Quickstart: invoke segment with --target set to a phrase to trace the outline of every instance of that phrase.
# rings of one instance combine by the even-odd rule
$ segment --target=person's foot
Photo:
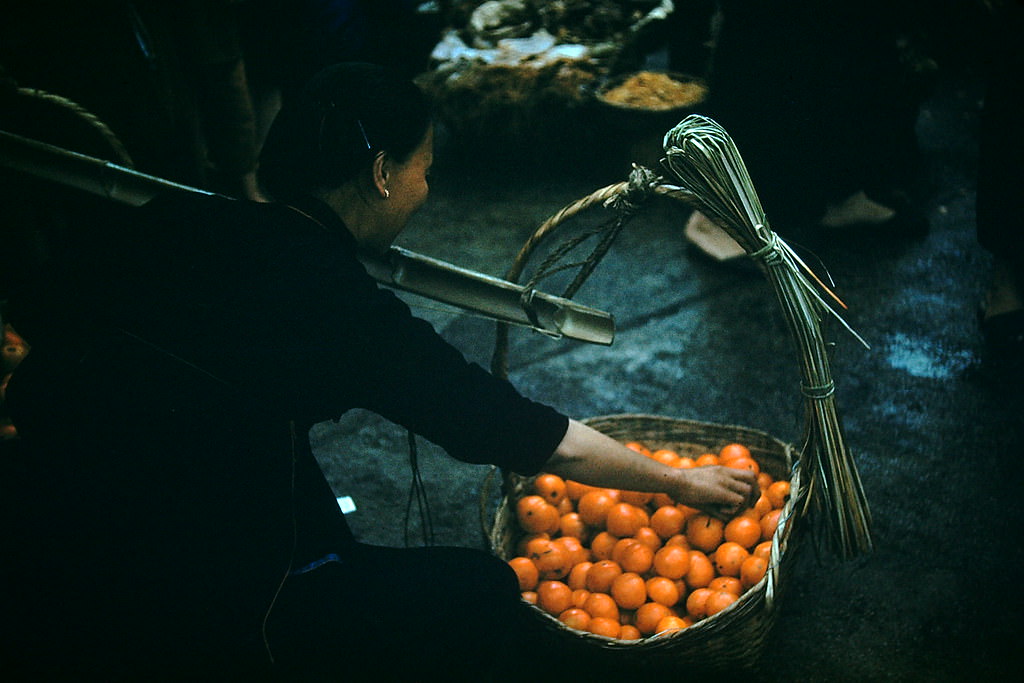
[[[860,190],[850,195],[840,202],[829,204],[818,222],[821,227],[832,230],[855,230],[859,233],[883,233],[888,236],[913,237],[922,237],[928,232],[928,222],[926,216],[906,192],[901,190],[892,190],[875,194]]]
[[[684,234],[688,241],[703,253],[716,261],[720,262],[733,260],[745,255],[745,251],[726,231],[700,212],[695,210],[688,219],[685,227]]]
[[[861,190],[852,194],[840,202],[828,205],[825,212],[819,221],[822,226],[829,228],[840,228],[864,225],[880,225],[894,219],[896,215],[896,210],[869,198],[865,192]]]

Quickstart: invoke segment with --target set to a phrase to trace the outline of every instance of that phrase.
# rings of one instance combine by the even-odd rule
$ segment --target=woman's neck
[[[374,227],[379,219],[378,213],[371,205],[357,186],[353,183],[348,183],[332,190],[315,193],[314,196],[329,206],[345,225],[359,244],[363,245],[368,241],[368,237],[374,233]]]

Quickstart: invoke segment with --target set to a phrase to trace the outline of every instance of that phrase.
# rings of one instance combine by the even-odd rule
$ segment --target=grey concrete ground
[[[915,238],[868,234],[824,235],[797,225],[773,227],[826,266],[848,308],[847,320],[871,345],[866,350],[836,325],[826,329],[836,346],[832,363],[838,406],[873,511],[875,552],[845,563],[804,549],[788,577],[778,620],[755,672],[735,672],[743,680],[905,681],[1016,680],[1021,668],[1020,639],[1024,634],[1021,478],[1023,394],[1019,378],[992,366],[976,323],[976,309],[987,282],[991,258],[976,245],[973,218],[977,120],[981,89],[970,69],[943,73],[938,88],[922,109],[918,129],[925,162],[928,234]],[[681,232],[688,213],[678,205],[655,205],[628,226],[576,300],[614,313],[618,335],[610,348],[547,338],[522,329],[512,332],[511,378],[522,391],[577,417],[616,413],[648,413],[753,427],[798,442],[803,424],[796,353],[771,290],[760,273],[711,263],[689,250]],[[478,170],[447,160],[442,139],[431,201],[400,240],[401,246],[501,276],[528,234],[562,206],[606,184],[626,179],[626,157],[603,167],[586,161],[555,170]],[[313,430],[315,448],[338,495],[352,495],[357,507],[349,521],[363,540],[392,545],[421,542],[421,525],[415,513],[407,524],[406,505],[411,480],[405,432],[368,414],[356,413]],[[420,439],[420,461],[436,543],[484,547],[478,502],[488,469],[462,465]],[[495,342],[491,322],[450,313],[423,299],[406,298],[467,356],[487,366]]]

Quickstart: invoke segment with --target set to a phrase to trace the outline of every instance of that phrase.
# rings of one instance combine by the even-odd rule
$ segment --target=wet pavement
[[[945,74],[922,110],[917,128],[924,159],[926,235],[826,233],[803,226],[772,226],[810,262],[827,271],[848,308],[844,318],[871,346],[866,349],[838,325],[826,326],[826,337],[835,343],[832,367],[839,413],[872,508],[874,553],[844,562],[802,545],[757,669],[729,676],[746,680],[871,681],[1016,680],[1020,667],[1019,641],[1024,632],[1021,472],[1024,395],[1021,378],[991,362],[975,316],[987,283],[992,258],[976,244],[973,219],[977,120],[982,93],[975,74],[968,69]],[[768,282],[754,269],[712,263],[689,248],[682,234],[688,210],[676,203],[654,202],[627,226],[575,300],[615,314],[617,335],[610,347],[553,339],[520,328],[512,331],[510,378],[523,392],[576,417],[623,413],[647,413],[756,428],[790,442],[799,442],[804,424],[796,351]],[[501,277],[529,233],[563,206],[605,185],[627,179],[629,152],[600,165],[587,158],[554,166],[475,168],[447,155],[442,136],[430,201],[398,243],[406,248]],[[338,495],[351,495],[357,509],[348,516],[361,540],[398,546],[422,542],[422,519],[406,510],[411,481],[406,433],[368,413],[357,412],[313,429],[314,447]],[[485,547],[480,502],[489,469],[459,464],[421,438],[419,456],[435,543]],[[489,367],[495,325],[416,297],[402,295],[466,356]],[[540,288],[557,294],[565,282],[555,278]]]

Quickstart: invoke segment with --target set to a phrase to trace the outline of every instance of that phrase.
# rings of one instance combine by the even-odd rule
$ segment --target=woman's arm
[[[755,476],[751,471],[718,466],[683,469],[670,467],[642,455],[624,446],[614,439],[575,420],[570,420],[566,433],[555,452],[545,465],[544,470],[588,485],[667,494],[680,503],[695,507],[718,517],[727,518],[753,503],[758,493]]]

